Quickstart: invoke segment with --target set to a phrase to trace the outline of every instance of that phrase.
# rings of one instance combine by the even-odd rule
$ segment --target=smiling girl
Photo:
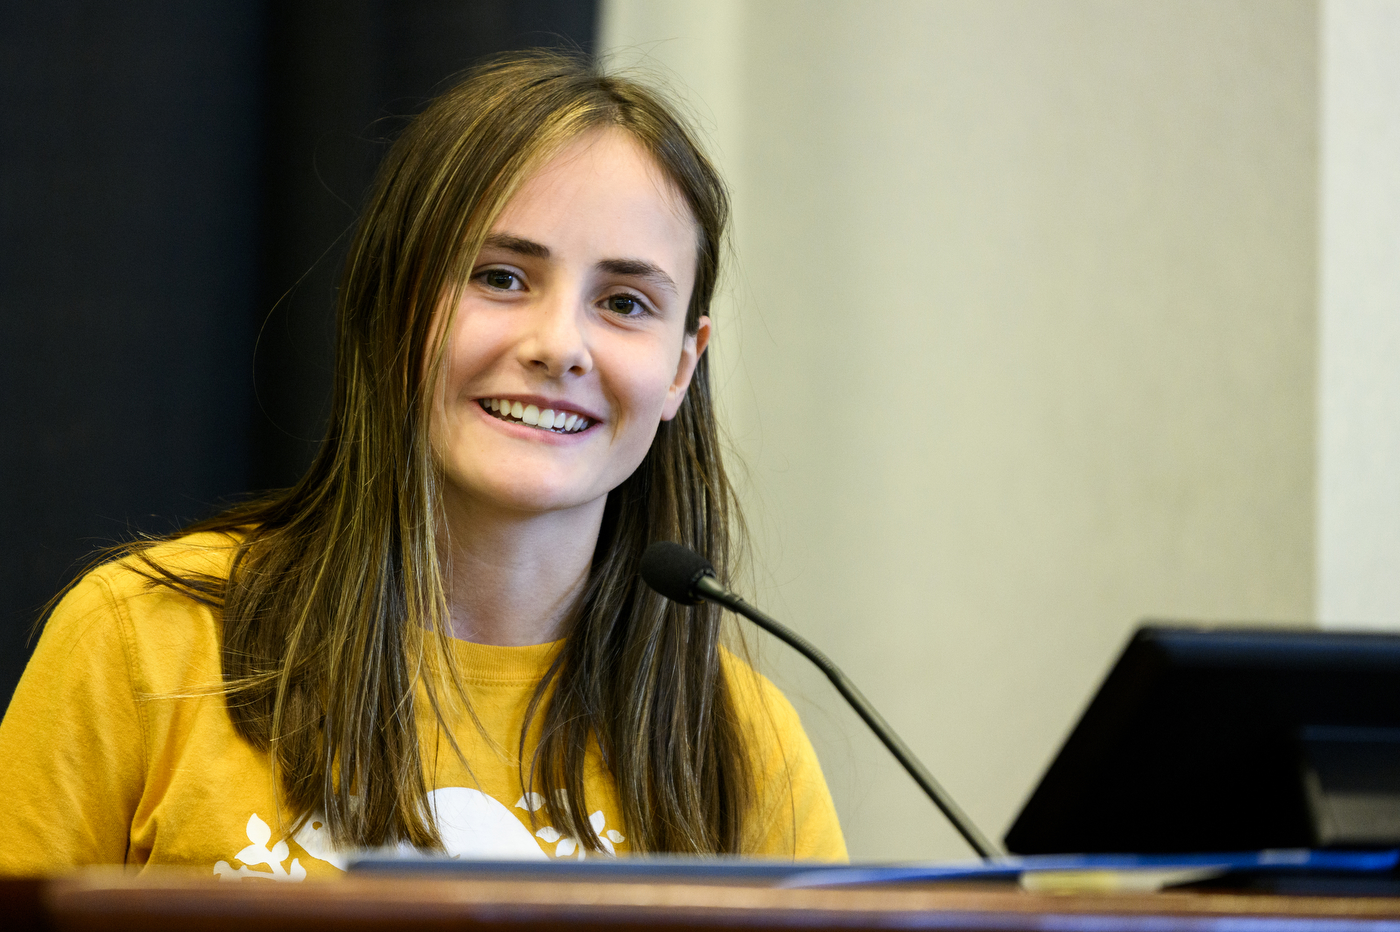
[[[708,555],[724,576],[739,527],[720,456],[705,353],[728,205],[722,183],[674,112],[652,91],[575,59],[542,52],[486,66],[427,108],[389,152],[350,250],[339,298],[339,343],[333,416],[317,459],[296,488],[234,509],[167,541],[141,544],[78,581],[54,611],[0,729],[0,791],[9,821],[0,872],[47,873],[81,863],[188,864],[220,875],[291,879],[343,869],[348,850],[399,844],[472,856],[551,857],[660,852],[844,859],[845,847],[817,761],[790,704],[722,646],[718,610],[670,604],[641,584],[636,567],[648,542],[673,539]]]

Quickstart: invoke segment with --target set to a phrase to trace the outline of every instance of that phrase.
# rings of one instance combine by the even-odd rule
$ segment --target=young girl
[[[46,873],[85,863],[184,864],[223,876],[293,880],[343,869],[348,851],[390,844],[492,858],[664,852],[844,859],[845,847],[817,761],[792,709],[772,686],[720,646],[721,618],[712,605],[684,608],[653,594],[636,576],[647,543],[675,539],[705,554],[723,571],[736,541],[732,494],[721,464],[705,354],[728,202],[720,179],[670,108],[648,89],[571,58],[541,53],[487,65],[429,107],[388,153],[350,251],[340,294],[336,392],[328,436],[306,477],[292,490],[236,508],[164,542],[142,544],[79,580],[54,611],[0,729],[0,793],[8,815],[0,872]]]

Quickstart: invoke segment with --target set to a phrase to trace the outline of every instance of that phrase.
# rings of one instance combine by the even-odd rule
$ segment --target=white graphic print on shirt
[[[270,849],[266,846],[271,836],[271,829],[255,812],[247,822],[246,831],[250,844],[235,855],[235,860],[241,861],[245,865],[235,870],[227,861],[221,860],[216,863],[213,872],[223,880],[232,880],[253,877],[283,881],[300,881],[305,879],[306,871],[298,859],[292,858],[289,870],[281,863],[289,858],[289,849],[285,840],[279,842]],[[254,870],[258,866],[267,866],[269,871]]]
[[[455,858],[537,859],[550,857],[542,846],[554,845],[554,857],[585,857],[585,849],[577,840],[546,824],[532,834],[527,826],[499,801],[481,791],[465,787],[444,787],[431,791],[427,797],[448,856]],[[306,870],[298,858],[292,858],[285,838],[268,849],[272,829],[254,812],[245,827],[250,844],[233,857],[243,866],[236,868],[222,859],[214,866],[214,874],[225,880],[255,878],[292,882],[305,880]],[[335,848],[321,819],[309,818],[292,837],[310,857],[345,871],[351,852]],[[627,840],[616,829],[605,829],[606,819],[601,809],[591,814],[590,825],[608,854],[616,854],[614,845]],[[541,809],[544,799],[537,793],[526,793],[515,806],[530,813]]]
[[[577,859],[584,859],[586,849],[578,843],[576,838],[564,835],[552,826],[544,826],[535,832],[535,836],[549,844],[556,844],[555,857],[567,857],[577,852]],[[591,828],[598,837],[603,849],[610,854],[615,854],[614,843],[621,843],[627,839],[615,829],[604,830],[605,818],[602,810],[596,810],[589,818]],[[540,794],[531,792],[521,797],[516,804],[516,808],[524,809],[531,812],[536,811],[544,805],[544,799]]]

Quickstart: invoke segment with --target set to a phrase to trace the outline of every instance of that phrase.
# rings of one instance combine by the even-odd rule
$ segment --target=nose
[[[562,297],[540,302],[531,309],[529,329],[518,346],[518,358],[522,366],[538,374],[555,380],[570,375],[583,375],[591,371],[593,364],[586,334],[584,318],[585,310],[576,301]]]

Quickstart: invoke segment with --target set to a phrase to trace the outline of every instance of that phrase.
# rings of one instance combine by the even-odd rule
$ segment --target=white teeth
[[[541,410],[535,405],[525,405],[507,399],[481,399],[480,404],[485,408],[505,419],[512,419],[531,426],[556,432],[577,432],[588,428],[593,423],[581,415],[550,409]]]

